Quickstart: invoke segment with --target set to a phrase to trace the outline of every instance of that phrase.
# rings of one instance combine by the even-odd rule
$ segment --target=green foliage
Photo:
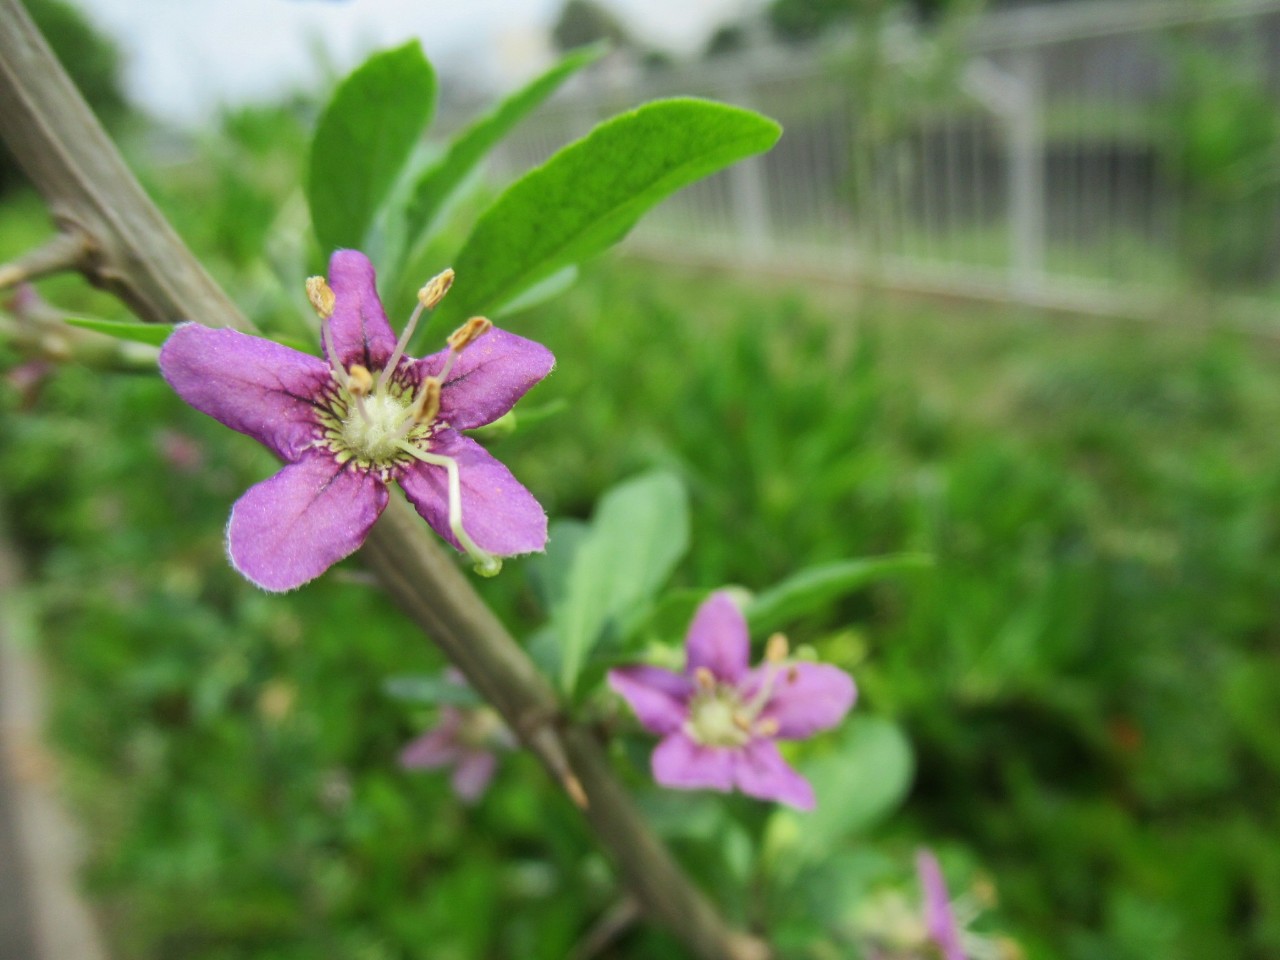
[[[308,198],[315,235],[325,253],[340,247],[364,248],[373,221],[431,120],[435,107],[436,80],[418,42],[414,41],[373,56],[340,84],[318,122],[309,157]]]
[[[147,344],[159,347],[173,330],[169,326],[135,322],[102,320],[98,319],[67,317],[66,322],[73,326],[94,331],[118,339]]]
[[[660,472],[642,476],[614,488],[601,499],[589,527],[548,549],[551,562],[565,565],[558,589],[552,595],[552,625],[556,635],[561,686],[572,694],[585,660],[615,619],[631,612],[636,605],[652,599],[688,548],[688,510],[685,492],[678,478]]]
[[[1173,179],[1183,191],[1189,225],[1184,231],[1186,264],[1207,284],[1229,285],[1274,278],[1280,240],[1275,213],[1280,203],[1280,112],[1266,86],[1267,58],[1261,47],[1229,54],[1217,50],[1201,37],[1185,37],[1175,46],[1177,70],[1165,110],[1164,158]]]
[[[654,102],[606,121],[516,182],[483,214],[453,263],[459,277],[467,277],[441,306],[439,313],[454,321],[496,310],[520,293],[559,270],[593,256],[622,238],[645,211],[673,192],[736,161],[770,148],[782,132],[777,124],[751,111],[695,99],[673,99]]]
[[[445,204],[486,155],[522,120],[548,98],[574,73],[598,59],[606,49],[601,46],[591,46],[570,52],[549,70],[499,103],[493,110],[476,120],[454,138],[444,155],[420,175],[414,187],[404,214],[406,235],[409,239],[403,254],[408,257],[410,245],[419,243]]]

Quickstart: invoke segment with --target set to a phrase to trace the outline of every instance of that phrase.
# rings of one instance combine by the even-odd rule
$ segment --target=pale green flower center
[[[404,400],[388,392],[379,391],[356,402],[354,398],[347,403],[347,415],[342,421],[340,429],[341,442],[358,458],[376,464],[388,463],[401,452],[400,446],[409,431],[405,428],[412,422],[411,395]]]
[[[690,701],[688,732],[695,741],[706,746],[723,747],[741,747],[751,740],[751,717],[734,688],[717,683],[714,687],[701,689]]]

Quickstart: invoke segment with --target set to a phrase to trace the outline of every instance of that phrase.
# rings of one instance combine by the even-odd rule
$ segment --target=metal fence
[[[1265,309],[1280,287],[1280,190],[1276,189],[1280,138],[1280,1],[1222,2],[1085,0],[991,15],[973,22],[960,42],[933,41],[907,28],[882,31],[873,41],[801,52],[759,47],[746,56],[652,74],[614,63],[546,107],[509,142],[499,162],[510,171],[528,168],[608,114],[655,96],[690,93],[752,107],[780,120],[786,132],[773,151],[684,190],[643,219],[629,242],[636,248],[683,258],[708,258],[754,270],[763,266],[858,278],[882,284],[1104,312],[1160,313],[1211,295]]]

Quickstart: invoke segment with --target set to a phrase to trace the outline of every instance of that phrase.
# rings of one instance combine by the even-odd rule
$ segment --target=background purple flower
[[[452,767],[451,785],[455,793],[467,803],[474,803],[484,794],[496,771],[498,759],[497,749],[510,749],[514,741],[497,713],[487,706],[464,707],[445,705],[440,707],[438,724],[407,744],[400,754],[400,764],[407,769],[436,769]],[[454,682],[465,685],[459,674],[452,670],[446,675]]]
[[[778,636],[771,640],[764,664],[749,669],[749,638],[745,617],[726,591],[713,593],[698,609],[686,637],[686,665],[682,674],[645,664],[610,670],[607,680],[614,691],[626,699],[645,728],[663,737],[652,756],[654,778],[665,786],[690,789],[738,790],[755,797],[775,800],[805,810],[814,808],[813,788],[781,756],[775,740],[804,738],[838,724],[855,702],[856,692],[852,677],[833,666],[787,660],[785,640]]]
[[[961,941],[961,932],[954,913],[937,858],[930,850],[920,849],[916,856],[917,871],[923,892],[925,925],[929,939],[940,950],[943,960],[966,960]]]
[[[373,265],[358,251],[340,250],[331,257],[328,284],[318,277],[308,283],[308,292],[321,316],[325,360],[237,331],[184,324],[169,337],[159,357],[162,374],[185,401],[230,427],[257,439],[287,463],[279,473],[249,489],[234,506],[226,535],[232,564],[258,586],[278,592],[299,587],[357,549],[386,505],[389,481],[397,481],[414,507],[446,541],[469,554],[485,572],[496,572],[496,557],[541,550],[546,540],[546,516],[533,496],[479,444],[459,432],[495,421],[554,366],[553,356],[543,346],[472,319],[451,338],[449,348],[417,361],[402,354],[420,314],[440,300],[453,277],[448,272],[422,289],[419,305],[398,342],[377,296]]]

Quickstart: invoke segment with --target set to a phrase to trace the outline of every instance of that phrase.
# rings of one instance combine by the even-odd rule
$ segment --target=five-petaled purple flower
[[[726,792],[736,788],[751,796],[778,801],[808,811],[816,803],[811,785],[784,761],[774,740],[803,738],[838,724],[856,700],[855,684],[848,674],[833,666],[789,660],[785,638],[778,634],[770,639],[763,665],[749,669],[749,640],[746,620],[728,592],[713,593],[698,609],[686,638],[686,665],[682,674],[646,664],[613,669],[607,678],[612,689],[627,700],[644,727],[663,737],[652,756],[653,777],[664,786],[689,789],[705,788]]]
[[[499,749],[511,749],[516,743],[496,711],[486,706],[458,706],[446,704],[440,707],[438,724],[404,746],[399,758],[400,764],[407,769],[437,769],[452,766],[451,786],[460,799],[467,803],[476,803],[486,790],[496,771]],[[446,675],[450,681],[465,686],[465,682],[457,671],[449,670]]]
[[[234,505],[227,530],[228,552],[234,567],[265,590],[282,591],[299,587],[357,549],[388,502],[387,482],[395,480],[416,509],[443,538],[472,557],[481,573],[497,572],[498,557],[543,550],[547,533],[545,513],[530,493],[480,445],[458,432],[495,421],[551,370],[555,359],[542,345],[494,328],[484,318],[473,318],[448,338],[448,348],[420,360],[403,356],[420,313],[437,305],[453,280],[448,270],[420,290],[418,305],[398,342],[377,296],[373,265],[360,252],[340,249],[330,259],[328,284],[319,276],[308,281],[308,295],[322,319],[323,359],[229,329],[213,329],[190,323],[178,327],[164,345],[159,362],[164,377],[186,402],[234,429],[256,438],[287,463],[279,473],[249,489]]]

